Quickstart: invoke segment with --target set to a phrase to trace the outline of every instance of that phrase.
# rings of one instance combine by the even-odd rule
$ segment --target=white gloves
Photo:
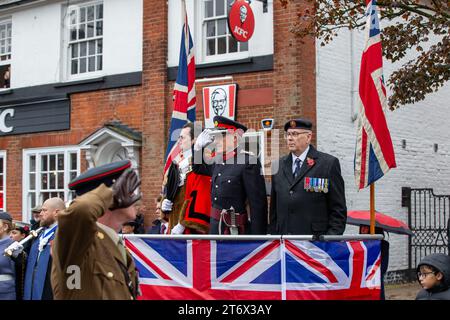
[[[17,242],[12,243],[9,247],[5,249],[5,253],[9,256],[11,252],[11,256],[15,258],[23,251],[24,247],[20,243],[16,241]]]
[[[183,234],[183,233],[185,229],[185,227],[179,223],[173,227],[171,231],[171,234]]]
[[[172,211],[173,203],[173,202],[167,199],[164,199],[161,205],[161,210],[164,211]]]
[[[213,142],[214,138],[213,135],[211,135],[212,130],[208,129],[205,129],[197,138],[194,147],[194,151],[200,151],[209,144]]]

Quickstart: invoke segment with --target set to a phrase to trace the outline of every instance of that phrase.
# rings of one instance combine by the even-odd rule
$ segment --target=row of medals
[[[304,184],[304,189],[309,192],[321,192],[328,193],[328,189],[329,183],[328,179],[324,178],[319,178],[305,177]]]

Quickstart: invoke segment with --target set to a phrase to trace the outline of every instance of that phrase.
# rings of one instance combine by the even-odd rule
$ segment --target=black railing
[[[408,244],[408,253],[409,257],[408,268],[410,272],[410,280],[414,278],[413,272],[422,258],[432,253],[445,253],[449,254],[448,250],[449,232],[450,204],[450,195],[435,195],[432,189],[427,188],[419,189],[415,189],[407,187],[402,187],[402,206],[408,208],[408,224],[415,237],[409,237]]]

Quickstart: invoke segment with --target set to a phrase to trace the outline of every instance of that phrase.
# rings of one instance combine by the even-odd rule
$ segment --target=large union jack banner
[[[188,121],[195,122],[196,93],[195,88],[195,67],[194,48],[187,17],[185,1],[182,1],[181,5],[182,9],[182,13],[184,21],[180,47],[178,71],[173,94],[173,109],[168,139],[168,145],[166,153],[166,162],[164,168],[164,174],[168,169],[172,162],[181,152],[181,150],[176,142],[182,128]]]
[[[384,112],[386,108],[386,93],[383,76],[382,65],[382,52],[378,14],[375,0],[372,1],[366,0],[367,7],[366,16],[367,14],[366,33],[366,44],[362,55],[360,72],[359,93],[359,111],[357,137],[355,156],[355,177],[358,188],[361,189],[366,187],[379,179],[392,168],[396,168],[395,156],[392,141],[385,117]]]
[[[325,300],[358,299],[380,299],[380,241],[315,242],[295,240],[261,240],[249,241],[183,240],[136,237],[125,237],[125,243],[135,260],[140,279],[141,299],[188,300],[218,299],[223,300],[276,300],[321,299]]]

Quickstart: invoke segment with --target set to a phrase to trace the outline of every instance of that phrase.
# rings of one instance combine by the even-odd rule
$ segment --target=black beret
[[[223,129],[221,130],[229,129],[234,130],[241,129],[245,132],[247,131],[247,127],[238,122],[222,116],[215,116],[213,119],[215,129]]]
[[[312,122],[308,120],[304,119],[293,119],[289,121],[284,125],[284,130],[286,131],[289,129],[305,129],[312,130]]]
[[[0,211],[0,220],[5,220],[11,222],[12,222],[12,218],[10,214],[8,212]]]
[[[123,160],[121,161],[115,162],[90,169],[80,175],[73,180],[69,184],[69,189],[74,190],[78,196],[95,189],[103,183],[108,187],[112,186],[116,179],[127,169],[131,167],[131,160]]]

